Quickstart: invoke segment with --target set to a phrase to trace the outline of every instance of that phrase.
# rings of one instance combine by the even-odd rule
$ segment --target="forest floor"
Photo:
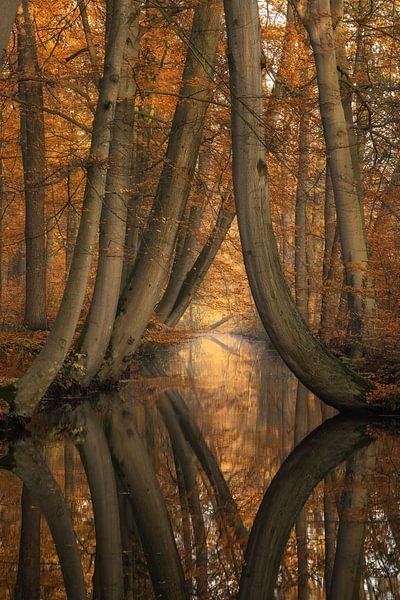
[[[48,331],[31,331],[21,327],[11,328],[0,330],[0,385],[13,382],[20,377],[29,366],[42,347],[48,336]]]
[[[49,331],[32,331],[20,325],[16,325],[12,322],[8,324],[3,324],[0,330],[0,385],[9,384],[14,382],[25,372],[32,362],[43,346],[49,334]],[[195,336],[203,334],[207,332],[207,328],[177,328],[173,330],[165,326],[161,327],[153,327],[148,330],[143,343],[162,345],[180,344]],[[74,342],[79,335],[79,330],[74,339]]]

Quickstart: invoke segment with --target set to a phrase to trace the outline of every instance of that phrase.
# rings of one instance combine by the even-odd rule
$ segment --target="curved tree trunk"
[[[344,114],[346,123],[352,167],[356,184],[356,189],[364,226],[364,190],[361,169],[361,156],[355,122],[353,114],[353,90],[350,81],[349,62],[346,51],[346,36],[345,25],[344,4],[343,0],[330,0],[332,23],[335,23],[333,30],[336,60],[337,62],[337,74],[339,81],[339,86]]]
[[[195,256],[198,243],[196,238],[196,234],[199,230],[204,210],[205,201],[210,195],[207,184],[210,168],[209,162],[210,158],[209,154],[203,151],[199,153],[199,163],[198,167],[196,191],[193,204],[190,208],[188,222],[185,226],[185,236],[183,245],[180,252],[176,252],[175,258],[168,284],[162,298],[157,307],[156,315],[159,321],[164,322],[169,316],[173,308],[180,290],[187,274],[195,261]]]
[[[133,149],[134,98],[136,93],[136,86],[133,71],[138,53],[140,2],[136,2],[132,4],[136,14],[131,14],[131,22],[125,48],[120,78],[120,84],[111,137],[110,152],[104,200],[101,214],[99,255],[95,286],[83,338],[79,345],[80,352],[83,356],[82,363],[74,374],[87,385],[99,369],[109,342],[116,313],[121,283],[121,278],[124,260],[124,253],[128,198],[131,182],[131,165]]]
[[[24,172],[26,268],[25,273],[25,305],[24,324],[31,329],[47,329],[46,257],[45,218],[45,132],[43,106],[43,88],[37,53],[34,25],[32,19],[32,0],[22,0],[23,13],[18,30],[18,50],[19,78],[18,89],[22,102],[20,114],[21,133],[20,138]]]
[[[117,397],[106,417],[106,428],[111,453],[115,465],[130,493],[130,499],[134,517],[139,533],[147,560],[150,574],[156,596],[168,600],[186,600],[187,596],[184,576],[175,542],[169,517],[152,463],[134,424],[134,413],[125,406],[119,405],[120,401]]]
[[[21,441],[15,447],[13,453],[13,465],[11,470],[20,478],[35,497],[41,511],[45,517],[55,544],[64,580],[65,587],[68,600],[87,600],[86,592],[80,557],[70,516],[62,493],[51,473],[31,441]]]
[[[232,108],[233,175],[238,221],[245,264],[253,296],[260,316],[271,340],[285,362],[300,380],[305,385],[324,402],[343,410],[366,410],[365,395],[369,388],[368,383],[349,370],[314,338],[296,309],[283,275],[273,231],[268,199],[267,180],[267,169],[265,160],[261,70],[260,61],[260,28],[257,2],[253,0],[225,0],[225,12],[227,21]]]
[[[368,431],[368,420],[336,418],[322,425],[308,436],[287,458],[274,478],[263,499],[254,522],[245,556],[245,561],[240,584],[238,600],[273,600],[275,587],[281,560],[294,521],[314,488],[326,474],[349,456],[357,449],[370,443],[372,439]],[[304,470],[307,465],[307,477],[304,477]]]
[[[66,237],[65,256],[66,278],[68,275],[72,260],[76,238],[78,228],[79,216],[75,208],[69,203],[67,210],[67,218]]]
[[[230,205],[230,201],[223,200],[214,227],[193,266],[186,276],[176,297],[175,303],[169,315],[165,320],[166,325],[173,327],[179,322],[199,288],[205,277],[218,251],[222,244],[235,216],[235,212]]]
[[[114,325],[107,364],[101,369],[99,375],[102,380],[111,379],[116,380],[126,368],[129,360],[139,343],[160,295],[161,290],[169,271],[179,223],[182,217],[187,201],[201,141],[203,127],[208,104],[211,98],[212,77],[217,45],[220,35],[221,16],[216,0],[203,0],[195,10],[179,101],[176,108],[171,130],[165,163],[149,220],[147,232],[143,238],[135,266],[120,300],[119,312]]]
[[[98,577],[102,600],[124,600],[123,580],[122,553],[117,491],[110,454],[104,432],[91,407],[86,403],[76,411],[73,417],[75,425],[76,419],[81,428],[83,426],[85,435],[82,442],[77,443],[90,488],[95,523],[96,543],[96,571]]]
[[[118,98],[119,80],[123,53],[127,36],[131,2],[127,0],[114,0],[111,40],[105,62],[104,75],[100,87],[100,94],[94,121],[86,188],[79,231],[68,279],[59,311],[52,330],[43,349],[28,370],[15,385],[0,389],[0,396],[16,408],[17,413],[23,415],[31,415],[37,406],[48,387],[57,375],[66,356],[76,328],[83,302],[96,238],[105,186],[106,167],[109,151],[111,130],[115,106]]]

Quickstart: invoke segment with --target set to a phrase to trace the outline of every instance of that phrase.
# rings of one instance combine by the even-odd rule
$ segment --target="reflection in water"
[[[296,403],[297,382],[267,344],[233,336],[213,335],[156,352],[156,358],[142,366],[142,374],[125,383],[119,393],[74,402],[31,424],[29,431],[6,430],[0,449],[0,598],[30,599],[51,598],[114,600],[150,599],[268,599],[272,598],[387,599],[400,597],[399,572],[400,525],[399,514],[399,452],[396,428],[391,422],[372,422],[362,418],[334,417],[303,438],[308,426],[320,418],[320,403],[306,398],[302,411]]]

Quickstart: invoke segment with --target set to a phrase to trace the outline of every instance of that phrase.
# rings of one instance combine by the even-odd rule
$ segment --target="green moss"
[[[15,401],[17,389],[15,384],[9,384],[0,387],[0,398],[1,404],[5,404],[5,406],[1,406],[1,410],[3,414],[7,414],[11,412],[15,412],[16,407],[15,405]]]

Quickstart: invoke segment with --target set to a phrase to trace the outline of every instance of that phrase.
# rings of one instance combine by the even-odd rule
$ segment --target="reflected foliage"
[[[202,599],[343,598],[397,598],[400,593],[399,569],[400,547],[399,495],[400,451],[396,422],[339,416],[326,420],[295,446],[297,382],[267,344],[229,335],[211,335],[174,347],[144,349],[140,370],[115,393],[86,399],[63,399],[57,412],[35,418],[26,430],[8,425],[1,442],[0,559],[0,598],[52,598],[118,600],[162,598]],[[301,540],[306,552],[299,555],[299,532],[295,525],[301,513],[304,524]],[[309,402],[308,423],[314,423],[321,407]],[[307,556],[299,575],[298,557]]]

